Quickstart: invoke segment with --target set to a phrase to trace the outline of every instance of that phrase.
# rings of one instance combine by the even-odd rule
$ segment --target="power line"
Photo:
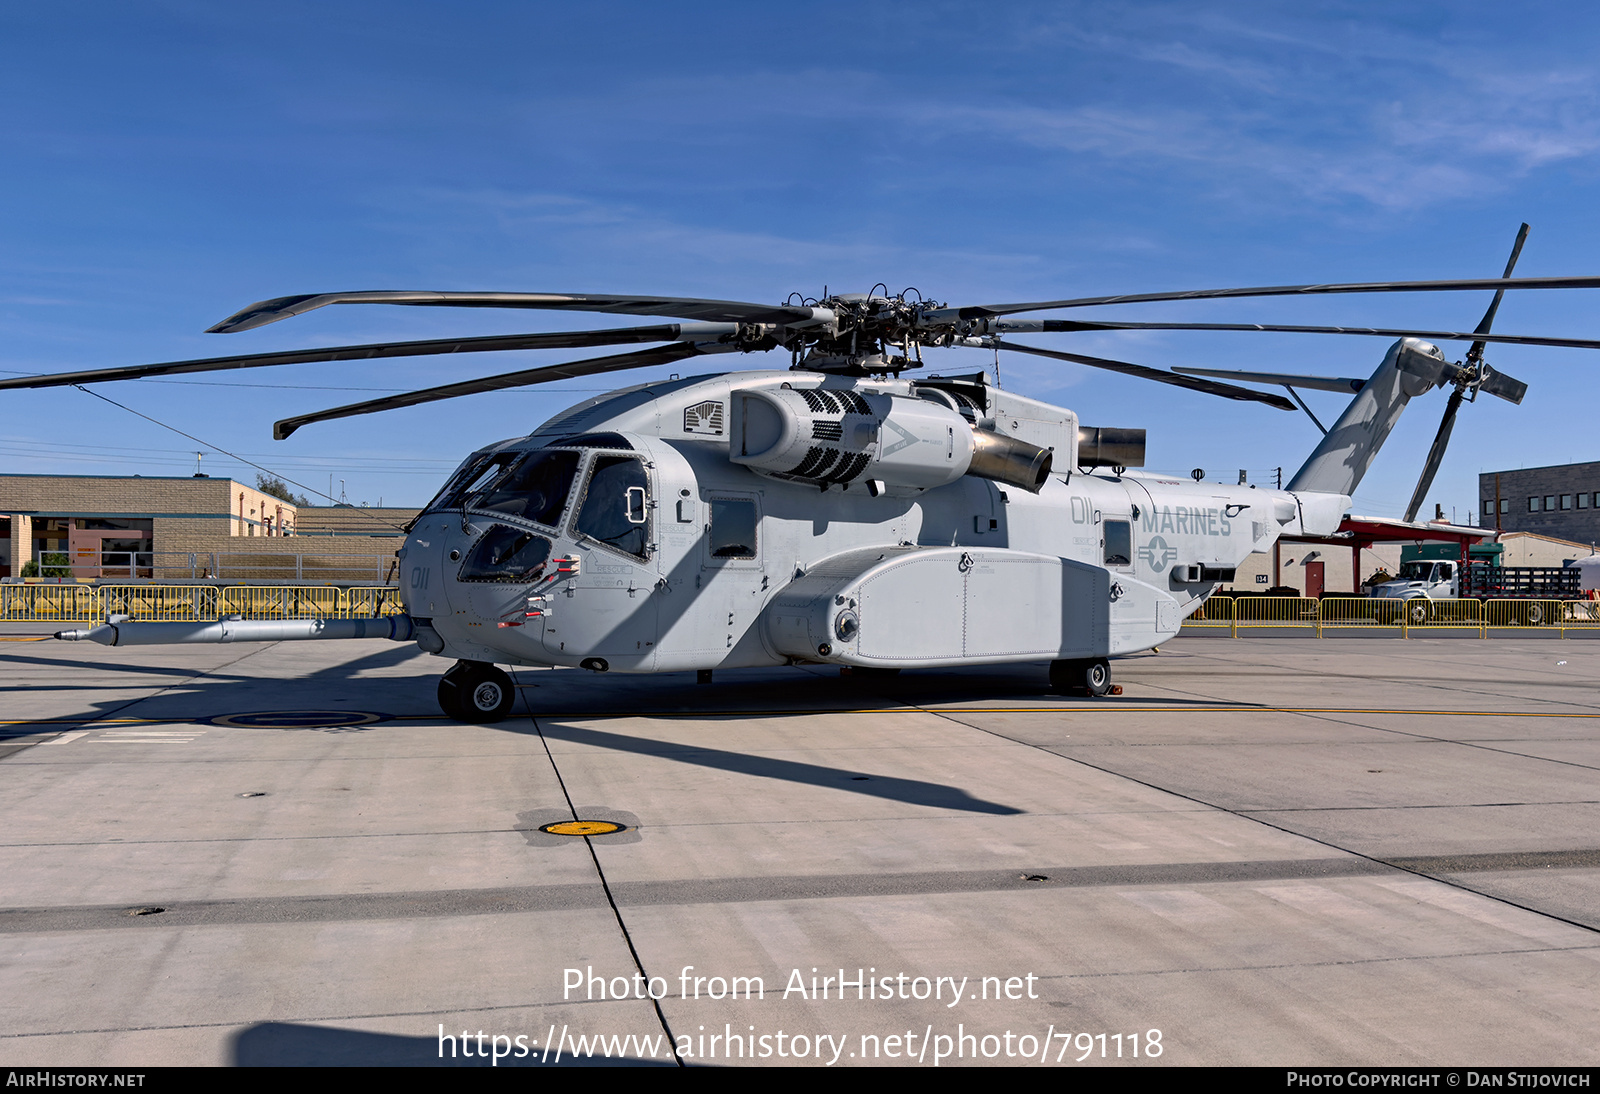
[[[328,494],[302,483],[279,474],[264,466],[245,459],[229,451],[100,394],[82,385],[71,385],[81,391],[204,446],[229,456],[268,475],[327,499],[337,505],[338,501]],[[349,507],[352,512],[360,513],[379,524],[402,532],[406,530],[361,508]]]

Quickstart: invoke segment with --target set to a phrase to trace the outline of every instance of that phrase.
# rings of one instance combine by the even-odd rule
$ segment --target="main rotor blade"
[[[937,320],[972,319],[1030,311],[1116,304],[1183,300],[1387,292],[1470,291],[1477,290],[1591,288],[1600,287],[1600,276],[1511,279],[1463,279],[1424,281],[1351,283],[1195,290],[1068,299],[1063,300],[938,309],[924,313],[925,318]]]
[[[669,316],[683,319],[721,322],[798,323],[811,319],[818,309],[690,298],[643,297],[607,295],[494,292],[360,291],[289,296],[255,303],[208,329],[207,333],[232,333],[247,330],[333,304],[379,304],[450,307],[510,308]]]
[[[1450,395],[1441,424],[1428,454],[1423,471],[1405,514],[1404,520],[1409,523],[1413,521],[1439,468],[1452,431],[1457,412],[1463,400],[1463,391],[1458,387]]]
[[[691,339],[705,341],[736,334],[737,324],[671,324],[579,332],[523,334],[330,347],[131,366],[13,379],[0,381],[0,389],[54,387],[168,375],[292,364],[475,352],[575,348]]]
[[[1000,349],[1020,352],[1077,363],[1235,400],[1260,402],[1279,409],[1291,411],[1296,410],[1296,405],[1281,396],[1217,382],[1195,378],[1131,363],[1022,345],[1010,342],[1001,341],[996,343]]]
[[[1521,225],[1503,275],[1506,280],[1510,278],[1530,229],[1529,225],[1524,221]],[[1505,290],[1497,290],[1483,318],[1476,329],[1476,333],[1485,334],[1490,330]],[[1469,349],[1467,356],[1468,361],[1474,364],[1480,363],[1485,344],[1484,340],[1476,340]]]
[[[1474,340],[1504,344],[1552,346],[1569,348],[1600,349],[1600,340],[1516,335],[1497,335],[1480,332],[1436,331],[1416,329],[1297,325],[1158,322],[1108,322],[1057,320],[1040,320],[1028,324],[1028,329],[1013,331],[1017,333],[1040,332],[1044,333],[1130,330],[1228,331],[1332,334],[1385,337],[1416,337],[1435,341]]]
[[[711,347],[701,347],[689,342],[612,356],[589,359],[481,378],[343,406],[319,412],[280,420],[274,424],[274,437],[281,441],[305,425],[332,419],[373,413],[468,395],[577,377],[671,363],[713,351]]]
[[[1347,395],[1360,391],[1367,381],[1363,379],[1229,370],[1216,370],[1174,365],[1172,371],[1182,374],[1204,376],[1221,379],[1289,386],[1336,392]]]

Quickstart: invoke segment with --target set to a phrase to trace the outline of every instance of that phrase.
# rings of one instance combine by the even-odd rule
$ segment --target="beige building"
[[[407,522],[417,510],[298,506],[231,479],[129,476],[0,475],[0,578],[19,578],[26,563],[35,561],[43,575],[88,580],[211,580],[384,581]]]

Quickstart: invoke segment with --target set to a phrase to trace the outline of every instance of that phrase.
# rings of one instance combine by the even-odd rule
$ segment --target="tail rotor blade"
[[[1481,390],[1515,404],[1520,404],[1527,390],[1527,384],[1505,374],[1492,370],[1486,365],[1480,365],[1485,375],[1479,386]]]
[[[1450,395],[1441,424],[1429,452],[1423,471],[1404,516],[1406,522],[1412,522],[1423,503],[1441,463],[1452,431],[1457,412],[1463,400],[1463,391],[1458,387]]]

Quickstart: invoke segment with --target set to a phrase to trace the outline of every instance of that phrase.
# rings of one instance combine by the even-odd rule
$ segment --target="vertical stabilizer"
[[[1438,347],[1415,338],[1405,338],[1392,345],[1384,359],[1287,486],[1287,490],[1352,495],[1410,399],[1439,384],[1448,365]]]

